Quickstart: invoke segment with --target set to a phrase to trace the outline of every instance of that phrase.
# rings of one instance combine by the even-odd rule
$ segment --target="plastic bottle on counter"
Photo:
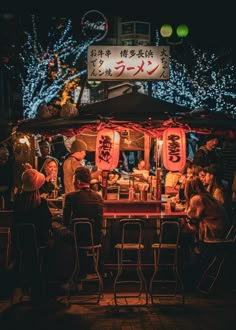
[[[129,188],[129,200],[133,200],[134,198],[134,189],[131,185]]]
[[[167,198],[166,200],[165,209],[165,213],[170,213],[171,211],[171,203],[170,205],[171,201],[170,198]]]

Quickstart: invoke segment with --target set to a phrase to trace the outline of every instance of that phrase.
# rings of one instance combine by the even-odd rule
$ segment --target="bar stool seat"
[[[96,285],[96,290],[89,290],[79,291],[79,284],[77,288],[79,292],[79,296],[85,296],[90,295],[91,300],[93,300],[95,295],[95,303],[99,303],[100,300],[103,294],[103,280],[101,275],[99,271],[99,264],[100,250],[103,244],[99,243],[95,243],[94,236],[94,220],[87,218],[73,218],[72,221],[74,239],[75,249],[75,258],[74,269],[70,278],[65,288],[67,293],[67,300],[69,301],[71,290],[75,288],[79,280],[82,284],[89,282]],[[81,266],[81,256],[80,251],[84,251],[86,258],[91,258],[92,260],[93,274],[87,274],[87,276],[79,279],[79,275]]]
[[[121,241],[116,244],[115,248],[117,251],[117,264],[118,270],[114,282],[113,291],[114,289],[114,300],[115,306],[147,305],[148,301],[146,280],[142,271],[141,254],[144,248],[142,241],[143,239],[143,235],[144,220],[138,219],[120,219]]]
[[[150,295],[152,304],[156,304],[155,303],[157,299],[159,304],[162,298],[170,298],[177,297],[179,294],[182,298],[182,304],[184,304],[184,288],[183,283],[178,270],[178,257],[180,233],[180,225],[178,221],[172,220],[164,220],[160,226],[160,234],[158,242],[152,244],[154,255],[154,270],[152,275],[149,286],[149,295]]]
[[[232,225],[225,239],[221,239],[209,240],[205,239],[203,242],[207,248],[205,254],[210,258],[197,285],[197,290],[204,294],[210,294],[213,290],[220,275],[224,264],[226,259],[230,254],[230,250],[236,240],[236,225]]]
[[[0,227],[0,266],[5,270],[7,270],[9,267],[11,262],[10,258],[11,242],[11,231],[10,227]]]
[[[16,245],[17,255],[17,263],[18,279],[20,287],[22,290],[22,295],[20,298],[21,301],[27,294],[27,290],[32,291],[31,293],[34,299],[35,295],[45,297],[46,295],[46,281],[44,265],[45,262],[46,252],[49,246],[45,245],[41,246],[38,241],[36,229],[35,225],[31,223],[20,223],[15,226]],[[12,298],[13,301],[13,295]]]

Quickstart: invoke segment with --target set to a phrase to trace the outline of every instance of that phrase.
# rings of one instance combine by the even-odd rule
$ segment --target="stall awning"
[[[190,109],[170,103],[136,92],[130,94],[126,94],[79,107],[79,114],[73,118],[68,118],[36,119],[27,120],[18,124],[16,131],[20,132],[45,135],[50,136],[58,134],[62,134],[66,136],[71,136],[79,134],[85,130],[89,130],[96,131],[104,127],[110,127],[118,130],[127,129],[131,129],[153,136],[160,136],[166,127],[175,126],[183,127],[186,131],[211,132],[220,129],[227,130],[236,129],[236,119],[227,116],[221,113],[205,113],[191,112]]]

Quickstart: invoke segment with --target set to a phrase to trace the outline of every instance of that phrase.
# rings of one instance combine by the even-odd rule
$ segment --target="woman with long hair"
[[[226,209],[231,207],[230,203],[229,205],[230,198],[229,194],[227,192],[227,187],[223,182],[221,176],[221,174],[216,166],[212,165],[204,168],[205,176],[206,190],[210,192],[213,197],[225,206]]]
[[[217,201],[204,187],[202,181],[198,177],[194,177],[194,178],[187,180],[185,188],[186,208],[187,215],[188,217],[187,221],[187,225],[191,227],[191,223],[194,222],[198,228],[198,234],[199,240],[212,240],[225,238],[230,226],[230,222],[226,211],[222,204]]]
[[[50,197],[51,197],[54,191],[59,191],[60,187],[60,179],[58,175],[59,167],[58,161],[54,158],[49,158],[48,156],[44,162],[41,171],[44,175],[45,177],[45,181],[41,188],[40,189],[40,193]]]

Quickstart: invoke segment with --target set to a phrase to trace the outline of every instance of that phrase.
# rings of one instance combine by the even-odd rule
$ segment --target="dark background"
[[[118,1],[86,0],[88,1],[75,0],[57,1],[53,0],[45,1],[28,1],[24,0],[20,1],[9,1],[5,0],[0,6],[0,14],[9,12],[26,16],[32,13],[39,15],[44,20],[45,29],[52,16],[63,17],[71,17],[73,20],[73,24],[80,24],[80,20],[86,11],[95,9],[100,11],[106,16],[120,16],[132,20],[138,20],[149,21],[159,27],[166,23],[168,23],[175,27],[179,24],[187,24],[190,32],[188,38],[190,42],[199,47],[218,47],[235,48],[236,44],[235,39],[235,34],[236,30],[234,2],[227,0],[219,2],[204,0],[194,1],[188,0],[180,1],[176,0],[172,1],[151,1],[147,0],[143,1],[127,1],[122,0]]]

